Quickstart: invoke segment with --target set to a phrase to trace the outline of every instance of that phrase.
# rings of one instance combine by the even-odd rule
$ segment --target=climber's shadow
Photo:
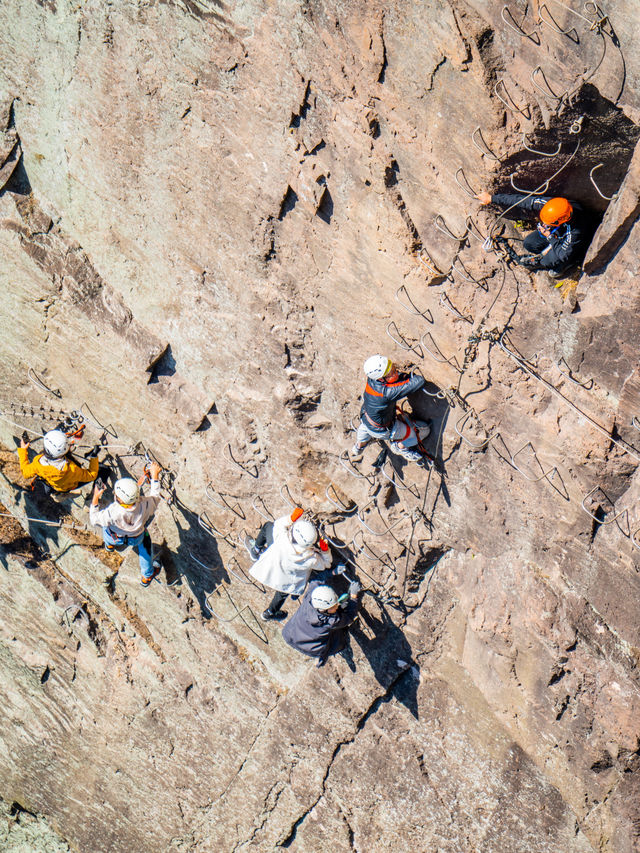
[[[363,651],[379,683],[386,688],[393,686],[392,695],[408,709],[414,717],[418,719],[417,689],[419,682],[419,667],[412,659],[412,650],[402,631],[392,620],[383,604],[376,600],[376,610],[379,615],[375,615],[369,608],[361,607],[359,614],[359,619],[350,629],[350,634]]]
[[[169,506],[179,535],[179,544],[175,551],[171,551],[164,545],[162,553],[162,559],[168,582],[179,584],[184,578],[200,607],[202,615],[206,620],[212,617],[206,602],[207,597],[223,580],[229,583],[230,579],[224,567],[215,538],[209,534],[200,526],[198,514],[187,507],[177,496]]]

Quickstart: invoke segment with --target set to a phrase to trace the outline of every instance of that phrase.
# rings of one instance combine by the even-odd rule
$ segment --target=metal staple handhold
[[[457,435],[469,446],[475,450],[480,450],[487,446],[500,432],[497,428],[489,434],[489,432],[484,428],[475,414],[471,409],[463,414],[461,418],[454,424],[454,429]],[[467,421],[471,416],[475,417],[477,422],[481,425],[488,437],[480,444],[473,443],[463,435],[462,431]]]
[[[475,190],[473,190],[464,173],[463,167],[459,167],[455,173],[454,178],[459,187],[465,192],[465,194],[472,198],[475,198],[477,194]],[[461,179],[457,176],[461,175]],[[460,182],[464,180],[464,184]]]
[[[274,520],[274,517],[268,509],[262,497],[256,494],[253,499],[251,505],[255,512],[266,521],[269,522]],[[262,506],[262,511],[256,504],[258,501]]]
[[[551,97],[557,101],[558,101],[558,105],[565,99],[569,92],[565,91],[561,96],[556,95],[551,88],[547,80],[543,70],[539,64],[533,70],[530,75],[531,83],[546,97]],[[545,91],[537,82],[535,78],[537,74],[541,74],[545,85],[548,91]]]
[[[535,195],[543,195],[547,192],[549,185],[550,179],[548,180],[542,185],[534,190],[523,189],[517,186],[514,182],[514,172],[510,176],[510,182],[513,188],[518,192],[528,196]]]
[[[376,499],[375,496],[362,508],[357,510],[356,514],[358,519],[364,528],[370,532],[373,535],[377,537],[383,536],[390,532],[394,528],[402,521],[410,516],[405,512],[394,522],[385,528],[382,532],[376,531],[369,527],[363,517],[364,512],[373,504],[375,504]]]
[[[351,512],[357,507],[353,501],[350,506],[343,503],[338,495],[333,483],[330,482],[325,490],[325,494],[328,501],[342,513],[347,512]],[[331,496],[330,491],[333,492],[334,497]]]
[[[464,234],[460,236],[454,234],[447,225],[443,217],[438,213],[434,218],[434,226],[448,237],[460,243],[466,239],[467,234],[467,230],[465,230]]]
[[[201,513],[197,515],[199,526],[214,538],[220,539],[224,541],[233,548],[236,548],[236,544],[233,540],[229,538],[229,534],[219,531],[209,518],[205,511],[205,513]]]
[[[631,424],[636,430],[640,431],[640,420],[636,417],[638,416],[632,416],[631,423]]]
[[[520,36],[528,38],[539,46],[540,42],[539,36],[535,30],[531,33],[527,33],[517,24],[513,15],[507,5],[504,5],[501,12],[501,17],[504,23],[508,26]],[[508,15],[511,20],[507,20],[506,15]]]
[[[600,168],[605,164],[600,163],[591,169],[590,174],[590,178],[591,182],[598,193],[604,200],[610,201],[615,196],[607,196],[603,194],[597,185],[593,176],[595,171]]]
[[[427,331],[423,335],[420,340],[420,342],[426,351],[434,360],[440,363],[447,363],[460,373],[463,372],[459,365],[455,356],[449,359],[444,356],[435,342],[431,333]],[[428,335],[433,346],[440,355],[440,357],[433,352],[425,343],[425,339]]]
[[[399,485],[404,490],[408,491],[414,497],[420,499],[420,491],[415,483],[408,485],[403,482],[399,472],[394,467],[390,459],[388,460],[393,473],[392,477],[388,475],[385,469],[386,462],[381,466],[379,470],[382,476],[384,476],[396,489]]]
[[[232,598],[226,587],[221,586],[205,597],[204,601],[207,609],[218,621],[225,623],[229,623],[240,617],[242,622],[246,625],[253,634],[266,644],[268,644],[268,639],[253,610],[248,604],[239,609]],[[236,613],[230,618],[226,619],[222,617],[214,611],[209,602],[211,595],[220,589],[223,589]],[[242,615],[245,611],[249,612],[259,629],[262,635],[258,634],[255,629],[248,624]]]
[[[500,162],[500,158],[495,155],[489,148],[483,138],[481,126],[478,126],[471,135],[471,139],[474,145],[480,152],[484,156],[486,156],[495,161]],[[476,135],[478,135],[484,149],[476,140]]]
[[[81,403],[80,411],[86,420],[91,422],[97,428],[110,435],[114,438],[118,437],[117,433],[111,423],[107,426],[99,422],[86,402]]]
[[[475,222],[469,214],[465,221],[467,231],[466,233],[468,237],[469,233],[472,236],[477,240],[482,243],[486,240],[486,236],[482,234],[482,233]]]
[[[533,482],[537,482],[548,477],[550,475],[554,476],[558,469],[554,467],[545,472],[542,465],[539,460],[531,441],[527,441],[517,452],[511,455],[511,465],[528,481]],[[534,477],[528,476],[526,472],[515,463],[515,458],[528,447],[530,447],[534,458],[543,472],[539,477]]]
[[[518,107],[514,100],[509,94],[503,79],[499,79],[494,86],[494,93],[503,104],[511,111],[520,113],[526,120],[531,120],[531,115],[530,106],[526,103],[526,113],[522,108]],[[498,88],[501,83],[506,97],[503,98],[499,93]],[[507,102],[507,98],[510,103]]]
[[[430,323],[434,322],[432,313],[430,309],[426,309],[426,311],[420,311],[416,306],[409,294],[405,284],[402,284],[396,291],[395,296],[396,300],[407,313],[417,316],[421,316]],[[401,291],[405,292],[410,307],[401,300],[399,295]]]
[[[434,276],[438,276],[443,275],[433,265],[431,258],[429,258],[429,262],[424,259],[423,254],[427,254],[425,250],[421,249],[415,256],[419,263],[426,267]]]
[[[233,506],[227,503],[223,494],[212,487],[212,483],[208,483],[205,489],[205,493],[209,500],[216,506],[224,510],[228,510],[241,519],[246,521],[246,517],[238,502]],[[220,499],[218,500],[214,499],[214,494]]]
[[[451,271],[456,273],[467,282],[472,283],[486,291],[488,290],[488,286],[482,281],[480,281],[467,274],[468,272],[459,258],[455,258],[452,262],[451,267]],[[456,265],[458,262],[464,271],[465,272],[461,272]]]
[[[559,142],[556,150],[550,153],[541,151],[534,149],[528,145],[525,131],[522,134],[523,146],[526,150],[537,155],[544,156],[542,157],[552,158],[556,156],[560,153],[562,146],[562,142]]]
[[[234,458],[231,447],[230,443],[227,443],[224,448],[230,461],[234,464],[244,472],[245,472],[255,479],[257,479],[259,475],[258,469],[256,463],[251,463],[253,467],[253,471],[249,470],[249,468],[245,466],[249,463],[241,463]]]
[[[598,485],[588,492],[583,498],[581,504],[582,507],[585,512],[600,525],[607,525],[612,523],[624,514],[628,512],[628,508],[623,509],[610,519],[606,520],[600,519],[589,510],[585,505],[586,500],[597,491],[600,491],[604,497],[612,506],[615,510],[615,505],[609,498],[605,491]]]
[[[589,379],[586,383],[581,382],[572,376],[571,370],[563,356],[556,364],[560,373],[566,378],[574,384],[587,390],[592,390],[594,382],[593,378]],[[562,362],[566,366],[566,371],[562,369]]]
[[[548,9],[546,3],[542,3],[538,10],[538,16],[541,23],[547,26],[560,35],[565,35],[577,44],[579,43],[579,35],[574,27],[564,30],[559,27]],[[542,15],[544,9],[549,17],[547,21]],[[572,38],[570,34],[573,30],[575,34],[575,38]]]
[[[337,458],[341,466],[352,476],[358,478],[367,480],[371,485],[373,482],[371,476],[360,473],[348,455],[348,451],[343,451]]]
[[[229,573],[244,585],[252,585],[259,589],[263,594],[266,593],[265,587],[260,583],[247,574],[240,564],[237,558],[233,554],[227,563],[224,567]],[[234,571],[231,567],[231,563],[235,564],[237,571]]]
[[[634,531],[630,538],[631,538],[632,545],[633,545],[635,549],[640,551],[640,545],[637,540],[636,537],[639,532],[640,532],[640,528],[639,528],[635,531]]]
[[[33,368],[29,365],[27,375],[30,381],[39,389],[51,394],[60,400],[62,397],[60,390],[55,390],[46,385],[38,376]]]
[[[440,296],[440,305],[455,316],[455,317],[473,325],[473,318],[466,316],[459,312],[451,302],[446,292],[443,291]]]
[[[285,502],[290,508],[295,509],[301,505],[296,503],[289,489],[288,485],[285,482],[280,489],[280,495]]]
[[[391,321],[386,328],[386,333],[401,349],[414,352],[418,357],[423,358],[423,353],[413,344],[409,344],[399,331],[395,322],[396,321]],[[391,331],[392,327],[394,328],[398,338],[394,336]]]

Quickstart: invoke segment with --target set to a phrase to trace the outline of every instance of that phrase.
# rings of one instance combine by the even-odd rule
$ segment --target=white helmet
[[[316,610],[325,611],[329,609],[339,602],[338,596],[332,587],[326,585],[322,585],[315,588],[311,595],[311,604]]]
[[[316,527],[313,523],[303,518],[299,518],[292,526],[292,538],[294,543],[300,546],[309,547],[313,545],[317,540],[318,536]]]
[[[370,357],[364,362],[364,372],[367,377],[376,380],[380,379],[388,373],[393,363],[385,356],[377,354]]]
[[[126,506],[130,506],[134,505],[138,502],[140,494],[139,488],[137,482],[130,478],[122,478],[117,480],[114,486],[114,496],[119,503]]]
[[[60,430],[56,429],[48,432],[44,435],[44,449],[47,456],[52,459],[57,459],[65,455],[69,449],[69,440],[66,434]]]

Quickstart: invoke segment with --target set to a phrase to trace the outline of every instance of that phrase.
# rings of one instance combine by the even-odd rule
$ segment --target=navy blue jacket
[[[570,221],[556,228],[548,238],[538,231],[526,238],[525,249],[531,250],[534,254],[538,254],[548,247],[551,247],[544,256],[538,258],[532,268],[546,270],[558,269],[569,265],[574,261],[580,261],[586,252],[592,231],[584,210],[578,202],[570,201],[573,211]],[[491,197],[493,203],[505,208],[515,205],[522,211],[538,214],[547,201],[551,200],[552,196],[535,196],[525,197],[515,194],[496,194]]]
[[[397,380],[392,383],[387,383],[384,379],[376,380],[368,379],[363,396],[363,403],[361,411],[361,417],[365,425],[372,431],[384,432],[391,427],[395,419],[396,403],[410,394],[422,389],[426,383],[424,377],[417,375],[412,376],[406,373],[400,373]]]
[[[350,600],[344,609],[339,608],[334,614],[316,610],[311,604],[311,595],[314,589],[321,585],[326,585],[326,580],[313,580],[309,584],[304,596],[298,609],[283,628],[282,635],[285,642],[293,648],[307,655],[314,657],[325,657],[330,650],[333,637],[336,631],[343,630],[352,623],[356,616],[359,608],[359,600]]]

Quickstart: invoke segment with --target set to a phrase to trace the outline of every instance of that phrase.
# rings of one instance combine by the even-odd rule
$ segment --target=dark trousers
[[[273,522],[266,522],[261,528],[255,540],[255,545],[258,550],[262,550],[267,547],[273,544]],[[266,612],[273,614],[277,613],[280,609],[283,603],[287,599],[287,594],[279,591],[276,591],[268,607]]]
[[[544,237],[536,230],[529,234],[523,241],[523,248],[528,252],[532,254],[538,254],[544,250],[549,244],[548,240]]]

